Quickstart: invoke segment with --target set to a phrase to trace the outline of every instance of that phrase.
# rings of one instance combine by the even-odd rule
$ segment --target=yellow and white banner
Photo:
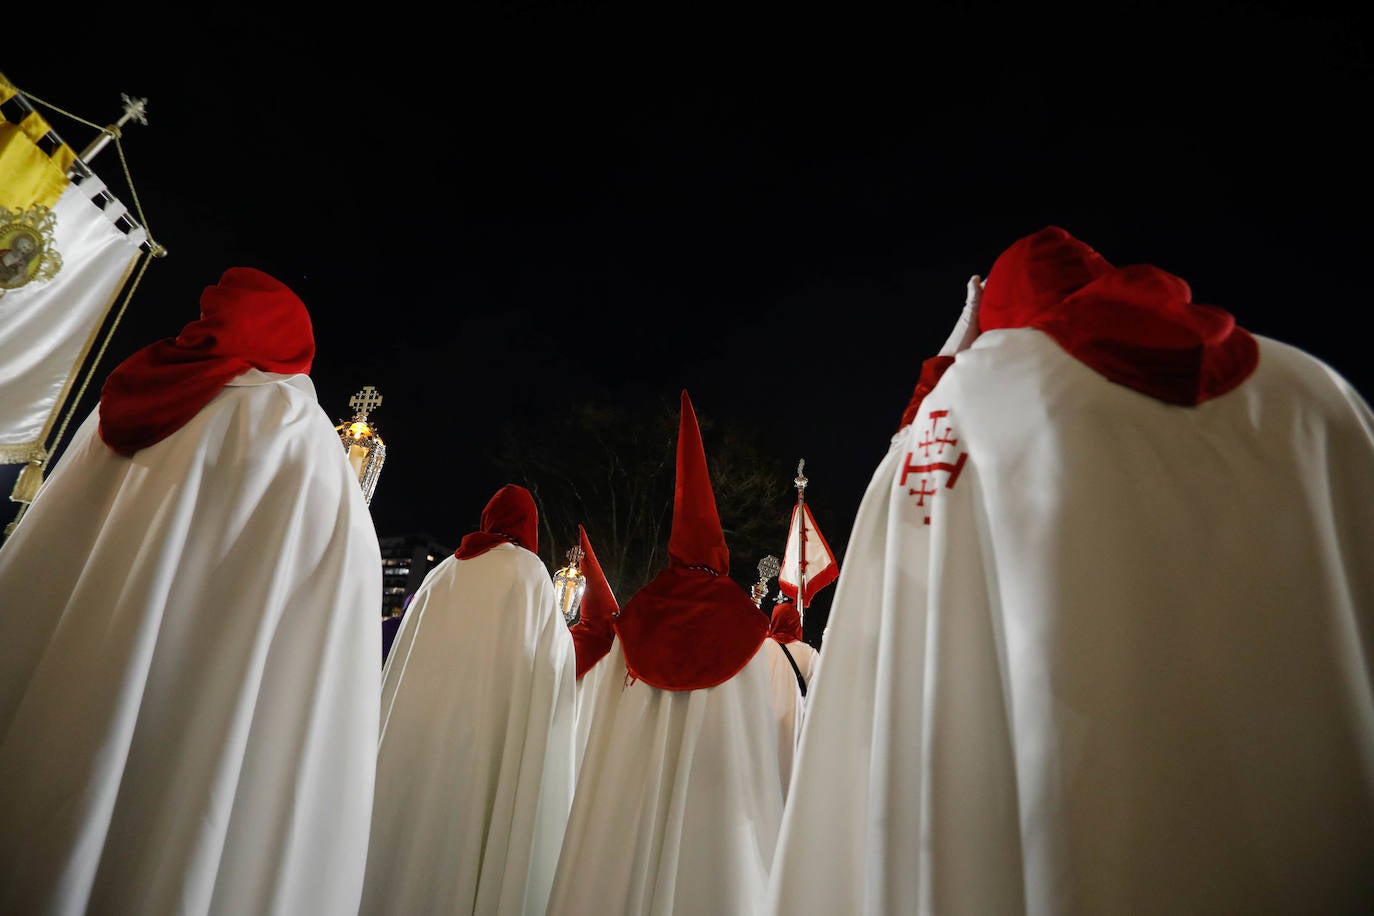
[[[125,285],[147,236],[140,226],[126,233],[115,223],[127,212],[94,175],[76,184],[66,176],[77,156],[64,144],[55,141],[51,126],[36,112],[14,104],[17,90],[0,74],[0,212],[0,463],[21,463],[46,460],[45,443],[110,308]]]

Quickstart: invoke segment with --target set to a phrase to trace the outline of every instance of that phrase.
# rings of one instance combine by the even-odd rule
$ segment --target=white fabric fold
[[[309,378],[250,373],[225,388],[180,431],[128,459],[115,454],[97,436],[98,413],[90,413],[0,556],[0,909],[8,913],[79,914],[113,913],[344,913],[356,910],[367,848],[378,717],[381,563],[377,538],[357,483]]]
[[[609,669],[604,656],[584,673],[583,677],[578,681],[576,694],[575,739],[577,770],[580,771],[597,706],[594,700],[600,690],[599,685]],[[625,674],[622,666],[620,677]]]
[[[112,223],[118,214],[100,209],[91,199],[105,189],[100,179],[92,177],[78,185],[69,185],[52,207],[54,222],[52,244],[63,265],[53,278],[31,282],[0,295],[0,462],[19,463],[42,457],[42,446],[65,399],[103,321],[122,288],[147,234],[141,226],[126,234]]]
[[[710,689],[670,692],[639,682],[627,684],[624,658],[619,639],[595,668],[602,669],[592,701],[595,708],[572,810],[549,905],[549,916],[613,913],[618,916],[751,914],[761,907],[782,813],[782,788],[778,773],[777,735],[769,698],[767,656],[760,650],[733,679]]]
[[[1374,417],[1361,397],[1329,367],[1289,346],[1261,337],[1257,372],[1236,390],[1191,409],[1165,404],[1101,378],[1036,330],[986,332],[958,357],[880,462],[857,514],[814,682],[791,791],[807,803],[787,808],[770,886],[768,913],[1015,913],[1041,914],[1374,912],[1374,562]]]
[[[543,914],[570,808],[575,780],[575,658],[572,638],[556,604],[551,576],[536,554],[512,544],[501,544],[471,559],[446,558],[427,574],[408,609],[383,670],[381,733],[372,835],[361,914],[479,913],[484,914]]]
[[[787,657],[781,644],[770,638],[765,642],[764,651],[768,659],[770,692],[779,732],[779,758],[781,783],[785,792],[790,782],[795,749],[799,739],[805,715],[806,699],[802,694],[797,675]],[[809,690],[817,651],[802,640],[786,643],[786,651],[790,652]]]

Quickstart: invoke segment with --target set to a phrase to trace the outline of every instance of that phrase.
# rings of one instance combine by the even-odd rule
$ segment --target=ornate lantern
[[[339,424],[336,428],[351,465],[358,477],[366,505],[370,503],[384,462],[386,451],[385,444],[368,419],[369,412],[381,405],[382,398],[373,386],[366,386],[349,400],[349,405],[356,410],[351,421]]]
[[[586,588],[586,579],[579,568],[584,552],[580,546],[575,545],[567,551],[567,565],[556,572],[553,577],[557,605],[569,628],[578,622],[580,616],[580,603]]]
[[[780,564],[777,557],[770,555],[763,558],[757,566],[760,577],[758,581],[751,589],[751,595],[756,605],[761,608],[762,601],[768,592],[768,580],[777,575],[780,569]]]

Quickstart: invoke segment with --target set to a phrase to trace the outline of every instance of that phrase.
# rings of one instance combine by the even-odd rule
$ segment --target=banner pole
[[[794,515],[800,528],[798,543],[798,585],[797,606],[799,617],[804,622],[806,575],[806,541],[805,502],[804,491],[808,481],[803,473],[804,463],[804,458],[799,461],[797,472],[797,476],[794,481],[798,494]]]

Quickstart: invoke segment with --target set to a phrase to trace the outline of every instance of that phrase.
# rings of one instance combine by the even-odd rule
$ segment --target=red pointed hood
[[[632,676],[653,686],[671,690],[692,690],[714,686],[730,679],[749,662],[766,637],[768,618],[760,614],[746,590],[729,577],[729,557],[719,521],[697,420],[686,390],[681,393],[681,411],[677,455],[675,497],[667,567],[631,598],[614,622]]]
[[[1100,254],[1059,227],[1051,226],[1017,241],[998,257],[990,272],[981,298],[980,325],[983,331],[1030,326],[1048,334],[1070,355],[1112,381],[1168,403],[1191,407],[1230,391],[1246,379],[1258,364],[1258,347],[1253,337],[1220,308],[1191,302],[1191,291],[1185,280],[1147,264],[1114,268]]]
[[[718,574],[729,573],[729,557],[717,511],[698,424],[690,399],[685,389],[680,395],[680,423],[676,454],[676,470],[674,504],[668,553],[670,563],[688,567],[704,567]]]
[[[527,489],[519,485],[507,484],[500,488],[489,501],[482,512],[479,530],[470,533],[463,538],[454,554],[457,559],[468,559],[480,555],[500,543],[513,543],[534,553],[538,551],[538,511],[532,496]]]
[[[570,628],[576,651],[576,675],[579,680],[609,651],[614,640],[613,617],[619,613],[619,606],[608,583],[583,526],[579,525],[579,536],[583,557],[580,568],[586,581],[586,588],[581,602],[579,620]]]
[[[801,617],[794,603],[790,601],[781,601],[773,606],[768,634],[769,637],[780,643],[789,643],[803,640],[803,629]]]
[[[309,373],[315,351],[311,319],[304,303],[288,286],[256,268],[232,267],[223,273],[217,285],[205,287],[200,299],[201,318],[186,325],[177,337],[164,339],[142,348],[112,370],[102,388],[99,406],[99,433],[106,444],[120,454],[131,455],[166,438],[187,423],[228,383],[247,369],[286,374]]]

